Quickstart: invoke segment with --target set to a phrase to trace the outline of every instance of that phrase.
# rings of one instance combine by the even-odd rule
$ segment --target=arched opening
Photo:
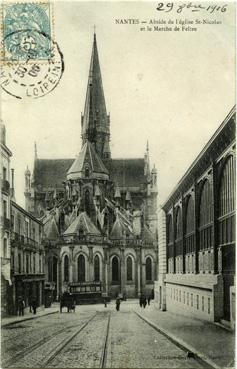
[[[218,200],[219,232],[219,245],[225,245],[229,244],[235,240],[235,219],[234,215],[235,207],[235,168],[234,159],[232,155],[227,160],[223,168],[220,183],[219,196]]]
[[[187,200],[186,208],[185,227],[185,252],[186,256],[185,257],[185,271],[189,273],[191,272],[194,273],[195,271],[195,238],[194,234],[195,226],[195,222],[194,201],[192,197],[193,196],[189,196]]]
[[[115,255],[112,260],[112,282],[119,282],[119,262],[117,257]]]
[[[132,281],[133,279],[133,263],[132,258],[133,257],[129,256],[127,258],[127,281]]]
[[[235,184],[236,180],[235,175],[235,158],[231,155],[226,160],[221,173],[218,197],[218,224],[219,264],[220,268],[219,272],[221,272],[223,277],[224,293],[224,299],[223,303],[224,311],[224,319],[230,320],[230,286],[234,286],[235,264]]]
[[[199,247],[200,245],[200,250],[208,249],[212,247],[213,242],[212,237],[212,224],[213,216],[212,197],[212,193],[210,184],[208,180],[206,180],[203,186],[201,194],[199,212],[199,224],[200,240]]]
[[[67,255],[65,255],[64,260],[64,281],[67,282],[69,281],[69,259]]]
[[[100,260],[98,255],[96,255],[94,259],[94,280],[96,281],[100,281]]]
[[[84,282],[85,280],[85,257],[83,255],[79,255],[78,260],[78,282]]]
[[[171,214],[169,214],[167,218],[167,240],[168,248],[167,252],[168,256],[168,273],[173,273],[174,271],[174,263],[173,256],[174,258],[173,245],[173,219]]]
[[[182,229],[182,212],[180,206],[177,206],[175,210],[175,222],[174,226],[175,232],[175,253],[174,272],[177,273],[183,273],[183,248]]]
[[[152,280],[152,261],[151,257],[147,257],[146,260],[146,280],[147,282],[151,282]]]

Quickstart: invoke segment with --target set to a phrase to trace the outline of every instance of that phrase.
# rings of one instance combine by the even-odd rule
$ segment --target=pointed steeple
[[[82,115],[82,140],[83,146],[87,140],[94,144],[95,149],[102,159],[105,157],[108,157],[108,145],[110,133],[109,125],[109,117],[107,114],[104,94],[101,74],[99,60],[97,45],[96,34],[94,33],[92,52],[90,64],[89,74],[85,104],[84,111],[84,115]],[[103,155],[106,153],[106,156]]]

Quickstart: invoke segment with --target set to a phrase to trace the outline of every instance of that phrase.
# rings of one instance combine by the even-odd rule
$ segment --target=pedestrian
[[[104,307],[107,307],[107,302],[105,298],[104,301]]]
[[[116,302],[116,310],[119,311],[120,309],[120,299],[121,298],[117,297]]]
[[[146,296],[145,298],[144,296],[143,303],[143,307],[145,308],[147,304]]]
[[[32,302],[33,314],[36,314],[37,304],[36,298],[33,298]]]
[[[25,305],[24,301],[22,297],[19,297],[18,304],[19,316],[24,316],[24,311]]]
[[[32,313],[32,296],[30,296],[29,299],[29,303],[30,313]]]
[[[143,304],[143,300],[142,296],[140,296],[139,301],[140,306],[141,308]]]
[[[150,304],[151,296],[149,295],[147,299],[148,304],[150,307]]]

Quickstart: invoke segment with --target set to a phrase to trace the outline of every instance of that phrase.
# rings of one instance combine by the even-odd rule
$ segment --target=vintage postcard
[[[0,27],[1,213],[1,368],[233,368],[235,364],[235,199],[236,158],[235,154],[236,2],[208,1],[97,1],[3,0],[0,5]]]

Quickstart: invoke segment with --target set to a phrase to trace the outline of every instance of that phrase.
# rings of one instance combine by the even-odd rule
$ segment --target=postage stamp
[[[63,55],[58,45],[52,38],[52,27],[53,29],[51,4],[47,2],[29,2],[4,3],[2,5],[2,33],[0,85],[4,91],[13,96],[20,99],[27,97],[34,98],[45,96],[57,86],[62,76],[64,69],[64,64]]]
[[[3,56],[2,60],[6,61],[34,59],[41,60],[49,59],[51,56],[51,37],[52,39],[51,30],[51,5],[49,2],[41,3],[27,3],[2,3],[2,31],[3,43],[2,48]]]

